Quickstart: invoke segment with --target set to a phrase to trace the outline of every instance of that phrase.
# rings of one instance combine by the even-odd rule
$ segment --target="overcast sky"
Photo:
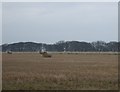
[[[3,43],[25,42],[27,41],[38,42],[50,43],[54,43],[61,40],[69,41],[73,40],[82,41],[92,42],[93,41],[102,40],[107,42],[112,41],[117,41],[118,39],[118,9],[117,2],[115,3],[79,3],[74,3],[70,2],[64,3],[52,3],[45,2],[47,3],[39,2],[34,3],[32,2],[17,2],[15,3],[3,3],[2,8],[2,14],[3,14],[2,18],[3,36],[3,40],[2,38]]]
[[[2,21],[0,21],[0,46],[2,43]],[[2,20],[2,3],[0,1],[0,20]]]

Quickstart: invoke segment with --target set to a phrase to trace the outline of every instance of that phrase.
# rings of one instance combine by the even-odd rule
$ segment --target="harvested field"
[[[51,58],[45,58],[40,55],[41,54],[35,53],[15,53],[11,54],[3,53],[2,58],[3,58],[2,63],[3,67],[3,86],[2,84],[3,90],[117,90],[118,88],[118,55],[115,53],[86,53],[59,53],[53,53]]]

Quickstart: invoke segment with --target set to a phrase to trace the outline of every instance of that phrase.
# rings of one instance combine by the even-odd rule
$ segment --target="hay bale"
[[[12,51],[7,51],[7,54],[12,54]]]
[[[40,54],[44,57],[49,57],[49,58],[53,56],[51,55],[46,52],[39,52],[39,54]]]

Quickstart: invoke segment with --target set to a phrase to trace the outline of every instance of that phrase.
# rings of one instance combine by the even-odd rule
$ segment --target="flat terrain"
[[[2,58],[3,58],[2,62],[3,68],[3,86],[2,84],[3,90],[98,90],[102,89],[107,90],[118,89],[118,55],[117,55],[113,53],[67,53],[54,53],[52,54],[52,58],[45,58],[40,55],[41,54],[35,53],[17,53],[9,54],[3,53]]]

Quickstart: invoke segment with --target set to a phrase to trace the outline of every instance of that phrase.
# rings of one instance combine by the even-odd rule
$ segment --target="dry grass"
[[[0,51],[0,92],[2,89],[2,53]]]
[[[94,54],[85,54],[81,53],[73,54],[52,54],[53,58],[45,58],[40,56],[40,54],[36,53],[17,53],[9,54],[3,53],[3,90],[76,90],[98,90],[102,89],[107,90],[114,89],[118,89],[118,55],[114,54],[98,54],[100,53]]]

